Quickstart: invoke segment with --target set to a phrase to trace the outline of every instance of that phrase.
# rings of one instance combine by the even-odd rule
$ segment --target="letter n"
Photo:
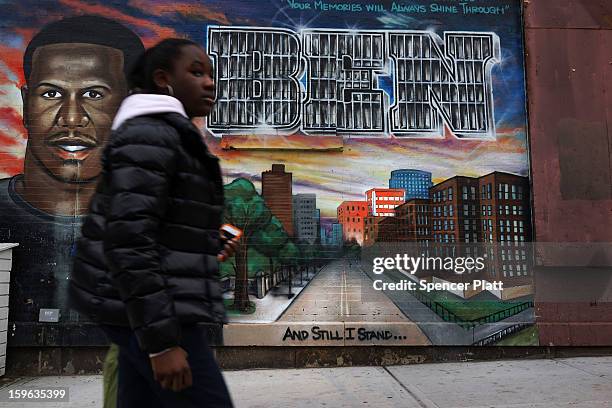
[[[391,132],[398,136],[426,137],[443,136],[443,125],[446,124],[456,137],[463,138],[488,139],[495,137],[495,126],[493,110],[493,96],[491,72],[494,65],[500,61],[500,44],[498,36],[494,33],[468,32],[445,32],[443,44],[439,36],[421,31],[389,32],[389,53],[395,65],[394,103],[391,109]]]

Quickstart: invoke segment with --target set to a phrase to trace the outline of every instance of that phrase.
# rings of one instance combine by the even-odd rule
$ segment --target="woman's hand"
[[[240,237],[236,238],[228,239],[226,235],[224,230],[220,229],[220,234],[221,238],[224,242],[224,246],[220,253],[216,256],[219,262],[223,262],[232,256],[233,256],[237,249],[240,244]]]
[[[180,347],[175,347],[155,357],[150,357],[151,364],[155,380],[160,383],[162,389],[171,390],[177,392],[192,386],[192,375],[185,350]]]

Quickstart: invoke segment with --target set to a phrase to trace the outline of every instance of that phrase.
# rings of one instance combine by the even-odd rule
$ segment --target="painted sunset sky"
[[[80,14],[96,14],[115,19],[135,31],[148,47],[165,37],[186,36],[205,45],[207,25],[232,25],[288,28],[297,31],[301,28],[324,28],[429,30],[441,36],[444,31],[494,31],[500,38],[502,59],[493,69],[493,90],[497,138],[490,141],[459,140],[447,132],[444,138],[432,139],[386,138],[382,139],[352,138],[340,142],[342,149],[329,151],[305,149],[310,146],[325,147],[325,143],[315,137],[297,135],[289,139],[302,150],[273,149],[277,146],[287,147],[286,139],[267,144],[273,148],[262,150],[224,150],[222,140],[206,133],[206,141],[212,151],[220,157],[227,184],[237,177],[247,177],[259,190],[261,172],[270,169],[272,163],[285,163],[287,171],[293,172],[293,193],[316,193],[318,206],[325,217],[335,216],[337,206],[342,200],[364,200],[364,191],[374,187],[387,187],[391,171],[400,168],[415,168],[432,172],[435,183],[455,175],[480,176],[493,171],[503,171],[526,176],[528,172],[522,33],[519,1],[506,1],[511,7],[502,15],[410,13],[391,13],[391,1],[369,1],[386,5],[386,12],[357,12],[303,11],[291,9],[288,1],[246,1],[225,0],[205,1],[132,1],[90,2],[71,0],[47,1],[1,1],[3,8],[0,35],[0,177],[21,173],[27,135],[21,123],[21,101],[19,89],[24,83],[22,68],[23,51],[36,31],[45,24],[65,16]],[[397,3],[429,5],[431,1],[417,1]],[[354,1],[363,5],[367,1]],[[494,3],[482,0],[481,4]],[[41,10],[34,14],[33,9]]]

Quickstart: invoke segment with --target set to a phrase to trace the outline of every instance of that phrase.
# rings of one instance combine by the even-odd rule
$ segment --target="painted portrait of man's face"
[[[29,134],[28,149],[39,165],[55,178],[71,183],[85,182],[98,176],[101,170],[100,158],[103,147],[109,135],[113,117],[127,92],[127,88],[123,71],[124,65],[123,54],[120,50],[96,44],[72,43],[45,45],[37,49],[32,56],[32,67],[27,87],[23,90],[24,114],[24,122]]]

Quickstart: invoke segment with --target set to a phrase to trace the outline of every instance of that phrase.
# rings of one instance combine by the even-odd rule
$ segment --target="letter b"
[[[299,126],[301,101],[301,88],[297,78],[300,72],[300,41],[296,34],[288,30],[269,28],[263,29],[231,27],[210,27],[208,31],[208,51],[215,63],[215,82],[217,86],[217,103],[208,120],[208,129],[214,133],[242,133],[246,130],[251,133],[257,133],[260,129],[266,133],[271,129],[290,132]]]

